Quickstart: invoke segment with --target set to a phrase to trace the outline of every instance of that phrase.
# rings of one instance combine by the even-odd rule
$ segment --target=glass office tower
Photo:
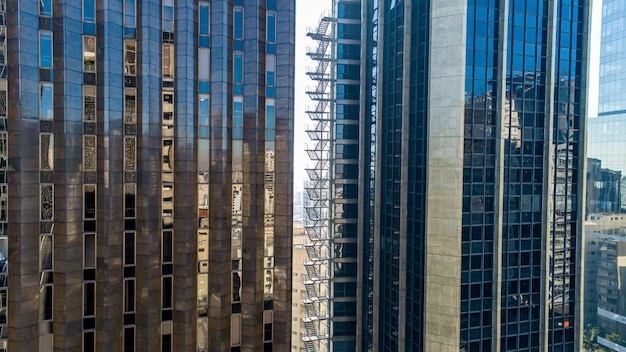
[[[626,210],[626,85],[623,81],[626,77],[626,30],[623,24],[626,17],[626,4],[620,1],[604,0],[598,10],[602,20],[599,36],[599,90],[589,94],[597,94],[597,115],[590,115],[588,121],[587,139],[588,145],[585,234],[585,328],[589,330],[598,329],[598,337],[592,344],[603,346],[615,350],[625,349],[626,323],[626,290],[623,283],[626,272],[624,261],[626,254],[626,224],[624,217]],[[622,339],[614,339],[617,335]]]
[[[359,284],[358,329],[357,350],[386,351],[578,351],[582,342],[582,281],[581,259],[583,214],[585,102],[589,5],[585,0],[501,0],[439,1],[365,0],[363,4],[361,115],[360,209]]]
[[[283,351],[291,346],[291,261],[294,40],[295,0],[176,1],[172,0],[41,0],[36,1],[0,0],[0,226],[0,350],[23,351],[81,350],[142,351]]]

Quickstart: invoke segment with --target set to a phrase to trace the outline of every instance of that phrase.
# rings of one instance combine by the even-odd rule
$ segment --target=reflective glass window
[[[210,31],[210,7],[208,3],[200,3],[198,13],[199,11],[199,34],[202,35],[209,35]]]
[[[275,106],[269,105],[266,108],[266,128],[270,128],[271,129],[275,128]]]
[[[162,27],[163,31],[173,31],[174,29],[174,11],[173,0],[163,0],[162,10],[162,14],[163,22]]]
[[[267,14],[267,42],[271,43],[276,42],[276,14],[272,12],[271,12]]]
[[[241,52],[235,52],[234,55],[234,61],[233,74],[234,82],[237,83],[243,83],[243,53]]]
[[[54,118],[53,101],[54,103],[53,85],[50,83],[43,83],[39,88],[39,118],[44,119],[50,119]]]
[[[51,69],[53,66],[53,36],[52,32],[48,31],[39,31],[39,66],[42,68],[46,68]]]
[[[233,33],[234,39],[243,39],[244,27],[244,19],[243,8],[239,7],[238,7],[234,9],[233,16]]]
[[[135,27],[136,23],[136,0],[123,0],[124,2],[124,26],[131,27]]]
[[[83,20],[92,22],[95,21],[95,0],[83,0]]]
[[[48,17],[52,16],[52,0],[40,0],[38,1],[39,5],[39,15]]]

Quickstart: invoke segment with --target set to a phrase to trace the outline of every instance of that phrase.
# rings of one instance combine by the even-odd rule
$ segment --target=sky
[[[305,144],[310,142],[306,136],[305,132],[305,126],[311,125],[309,118],[305,112],[307,106],[313,105],[306,94],[306,87],[313,86],[313,82],[306,74],[306,67],[314,67],[315,62],[306,55],[307,51],[307,47],[311,47],[316,44],[306,35],[308,31],[307,29],[316,27],[323,12],[331,9],[331,0],[296,0],[296,53],[295,92],[295,115],[294,166],[294,192],[302,190],[304,181],[308,179],[304,170],[307,164],[310,163],[308,156],[305,151]]]

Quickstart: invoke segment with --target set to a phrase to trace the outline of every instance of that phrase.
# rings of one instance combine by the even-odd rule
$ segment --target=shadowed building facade
[[[291,344],[291,274],[294,38],[295,0],[184,1],[180,0],[48,0],[34,1],[0,0],[0,40],[4,48],[0,57],[0,247],[2,266],[0,285],[0,350],[23,351],[287,351]]]

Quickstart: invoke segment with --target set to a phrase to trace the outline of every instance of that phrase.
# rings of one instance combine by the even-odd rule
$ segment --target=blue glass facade
[[[507,52],[506,63],[506,93],[504,121],[504,179],[502,245],[501,329],[502,337],[500,341],[501,349],[528,351],[537,349],[540,341],[542,270],[542,239],[544,235],[543,200],[547,190],[544,180],[546,127],[546,77],[548,73],[546,63],[548,43],[548,1],[522,1],[516,0],[509,3]]]
[[[584,80],[589,8],[587,2],[575,0],[480,0],[455,2],[445,9],[448,15],[463,15],[464,61],[435,56],[440,44],[432,40],[434,30],[442,30],[437,4],[431,1],[402,1],[386,0],[367,5],[380,11],[377,24],[368,23],[365,34],[380,33],[380,41],[365,37],[367,53],[376,52],[377,58],[366,57],[365,67],[375,69],[361,87],[378,134],[363,142],[362,150],[368,150],[374,140],[377,150],[361,172],[374,181],[373,196],[373,227],[362,227],[363,256],[374,260],[373,266],[363,262],[362,310],[370,309],[367,298],[374,293],[373,333],[370,338],[367,322],[363,320],[363,346],[383,351],[424,350],[435,340],[427,335],[436,329],[438,336],[447,336],[446,346],[458,345],[464,351],[575,351],[580,343],[580,293],[578,287],[580,258],[583,170]],[[455,137],[457,123],[461,121],[458,141],[461,152],[461,165],[454,164],[452,149],[449,164],[461,170],[462,180],[455,194],[459,195],[458,243],[450,243],[449,255],[460,257],[459,267],[452,267],[442,287],[435,286],[444,279],[428,277],[429,267],[439,260],[428,245],[441,230],[429,216],[431,208],[439,212],[426,180],[433,179],[430,160],[440,150],[433,150],[433,127],[442,123],[433,119],[448,120],[446,139]],[[442,327],[428,312],[444,306],[458,309],[457,332]],[[438,97],[441,91],[432,86],[448,73],[450,84],[460,83],[465,93],[459,101],[455,96]],[[618,197],[617,173],[607,180],[604,174],[597,176],[610,187],[595,191],[604,197]],[[431,107],[436,98],[462,110],[460,115],[445,115]],[[447,304],[432,297],[439,295],[456,297],[450,281],[459,289],[458,302]],[[434,72],[432,63],[442,60],[455,68]],[[371,267],[374,273],[374,288],[369,292],[365,272]],[[373,126],[372,121],[364,121],[361,132]],[[608,205],[603,201],[595,202],[597,210]],[[365,225],[372,213],[362,212]],[[464,75],[455,77],[456,65]],[[458,28],[447,22],[449,29]],[[366,241],[374,241],[373,249]]]
[[[620,282],[623,276],[623,267],[619,263],[619,258],[626,255],[626,233],[624,229],[624,215],[626,208],[626,88],[624,84],[626,77],[626,29],[623,24],[626,17],[626,5],[623,1],[605,0],[597,9],[603,21],[598,34],[599,41],[599,90],[590,94],[597,94],[597,116],[590,115],[588,120],[587,137],[587,177],[585,219],[585,291],[584,295],[585,309],[585,335],[597,328],[598,338],[590,342],[587,348],[607,347],[612,349],[625,348],[626,325],[623,318],[626,314],[625,290]],[[613,341],[606,339],[611,333],[621,337],[622,341]]]

